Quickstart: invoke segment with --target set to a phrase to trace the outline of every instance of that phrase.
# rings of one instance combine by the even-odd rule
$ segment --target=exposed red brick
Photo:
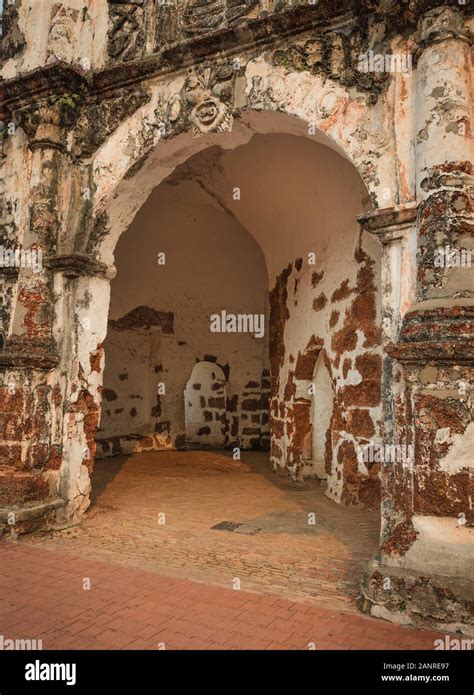
[[[23,408],[24,404],[23,391],[20,389],[16,389],[13,393],[6,387],[0,387],[0,413],[19,413]]]
[[[342,390],[342,395],[344,403],[347,406],[355,405],[358,406],[374,407],[380,404],[381,396],[381,385],[380,381],[366,380],[356,385],[347,385]]]
[[[45,443],[33,443],[29,449],[28,455],[29,467],[37,469],[43,469],[47,465],[50,455],[50,448],[49,444]]]
[[[327,302],[327,298],[325,294],[321,293],[318,297],[313,300],[313,310],[315,311],[319,311],[323,309],[326,306]]]
[[[355,360],[355,368],[361,375],[363,380],[367,379],[379,381],[381,379],[382,365],[382,359],[379,354],[365,353],[357,356]]]
[[[49,457],[45,465],[45,470],[59,470],[62,462],[62,452],[60,446],[55,445],[50,448]]]
[[[284,433],[284,422],[271,417],[270,420],[270,427],[272,436],[272,440],[274,439],[278,439],[282,437]]]
[[[376,317],[376,303],[375,292],[366,291],[355,298],[351,305],[350,310],[354,319],[358,321],[366,319],[370,321],[374,321]]]
[[[381,547],[382,552],[383,552],[390,556],[400,556],[404,555],[415,541],[418,535],[413,526],[411,520],[407,520],[397,525],[387,540],[383,544]]]
[[[286,303],[288,295],[287,286],[288,280],[291,274],[292,264],[290,263],[287,268],[282,271],[277,278],[275,285],[269,295],[270,310],[269,356],[272,375],[277,375],[284,361],[285,350],[284,339],[283,341],[285,323],[289,317],[289,311]]]
[[[350,296],[354,291],[354,289],[349,287],[349,279],[345,279],[341,284],[333,293],[331,297],[331,302],[335,302],[340,301]]]
[[[18,294],[18,301],[26,310],[23,320],[23,326],[27,333],[29,338],[46,339],[50,337],[52,318],[51,300],[48,288],[38,282],[35,288],[31,290],[22,287]]]
[[[21,465],[21,446],[18,444],[11,445],[3,444],[0,447],[0,465],[13,466],[17,466]]]
[[[8,471],[0,472],[0,506],[10,506],[35,501],[41,501],[49,496],[49,486],[45,479],[40,475]]]
[[[351,433],[356,437],[361,437],[369,439],[375,434],[375,426],[368,410],[360,409],[351,409],[347,411],[347,431]]]
[[[241,410],[246,411],[255,411],[260,410],[260,398],[247,398],[242,400],[241,406]],[[218,407],[225,407],[223,406],[215,406]],[[211,405],[210,401],[208,405]]]
[[[316,362],[320,352],[324,344],[324,340],[322,338],[313,335],[309,341],[303,353],[298,353],[295,369],[295,378],[299,379],[308,380],[312,379]]]
[[[102,344],[100,344],[95,351],[90,354],[90,360],[91,372],[95,372],[100,373],[101,369],[101,361],[104,353],[104,349]]]
[[[302,456],[309,457],[311,450],[310,446],[311,422],[311,401],[296,401],[293,406],[294,424],[294,432],[289,450],[293,453],[293,463],[299,462]]]
[[[320,272],[314,272],[312,273],[311,282],[313,288],[315,288],[323,278],[324,274],[324,270]]]
[[[357,454],[353,442],[347,440],[342,442],[339,447],[337,457],[338,463],[342,465],[343,469],[343,478],[348,482],[354,482],[358,475],[358,467]]]
[[[343,327],[333,335],[331,342],[332,349],[338,356],[345,352],[353,351],[357,345],[357,339],[356,326],[350,322],[346,321]]]
[[[346,379],[352,365],[352,360],[348,358],[346,358],[343,363],[342,370],[343,378]]]

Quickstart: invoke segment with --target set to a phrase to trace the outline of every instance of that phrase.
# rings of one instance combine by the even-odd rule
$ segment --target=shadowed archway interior
[[[191,157],[155,188],[116,247],[117,276],[112,286],[101,423],[98,440],[100,455],[195,446],[269,451],[271,466],[297,480],[315,476],[327,480],[327,495],[334,501],[376,509],[379,505],[380,483],[378,466],[362,469],[357,465],[357,447],[379,431],[381,358],[377,327],[379,319],[379,248],[377,242],[360,230],[355,218],[368,204],[367,191],[352,164],[325,146],[291,134],[255,135],[249,143],[228,151],[215,146]],[[358,334],[350,323],[353,301],[362,320]]]

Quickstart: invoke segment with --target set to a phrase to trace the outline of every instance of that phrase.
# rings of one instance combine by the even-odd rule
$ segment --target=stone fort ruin
[[[272,470],[299,480],[311,476],[326,480],[326,493],[336,504],[381,509],[380,548],[361,581],[363,611],[394,620],[472,631],[474,604],[474,499],[472,402],[474,288],[471,264],[434,262],[447,246],[466,260],[473,245],[472,196],[472,2],[429,0],[165,0],[4,0],[1,44],[0,271],[1,292],[0,379],[0,528],[6,535],[68,526],[78,522],[89,506],[93,458],[158,449],[184,449],[188,446],[268,450]],[[210,330],[210,316],[223,312],[238,317],[265,317],[265,331]]]

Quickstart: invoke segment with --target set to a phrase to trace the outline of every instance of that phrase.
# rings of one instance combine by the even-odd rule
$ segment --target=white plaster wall
[[[103,437],[105,433],[110,437],[132,432],[138,434],[145,434],[149,431],[150,411],[152,406],[149,392],[151,387],[150,360],[151,336],[149,331],[141,330],[123,332],[114,330],[109,326],[105,345],[106,350],[104,380],[105,388],[103,395],[101,424],[98,437]]]
[[[355,238],[358,227],[355,217],[368,203],[368,194],[360,177],[350,162],[329,148],[305,137],[277,133],[255,135],[250,143],[208,158],[205,173],[205,188],[219,198],[253,236],[264,252],[269,274],[269,287],[273,287],[276,277],[289,262],[310,252],[316,253],[316,269],[324,264],[335,247],[342,253],[336,263],[332,263],[325,269],[336,281],[343,275],[349,252],[341,243],[342,237],[350,233]],[[240,187],[240,200],[234,200],[234,187]]]

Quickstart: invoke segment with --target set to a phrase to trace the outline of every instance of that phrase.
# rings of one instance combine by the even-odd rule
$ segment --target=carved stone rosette
[[[212,132],[224,132],[232,130],[233,116],[232,112],[234,97],[234,71],[231,63],[223,63],[214,68],[199,68],[190,70],[186,77],[182,92],[182,100],[185,110],[188,112],[193,134],[195,137]]]

